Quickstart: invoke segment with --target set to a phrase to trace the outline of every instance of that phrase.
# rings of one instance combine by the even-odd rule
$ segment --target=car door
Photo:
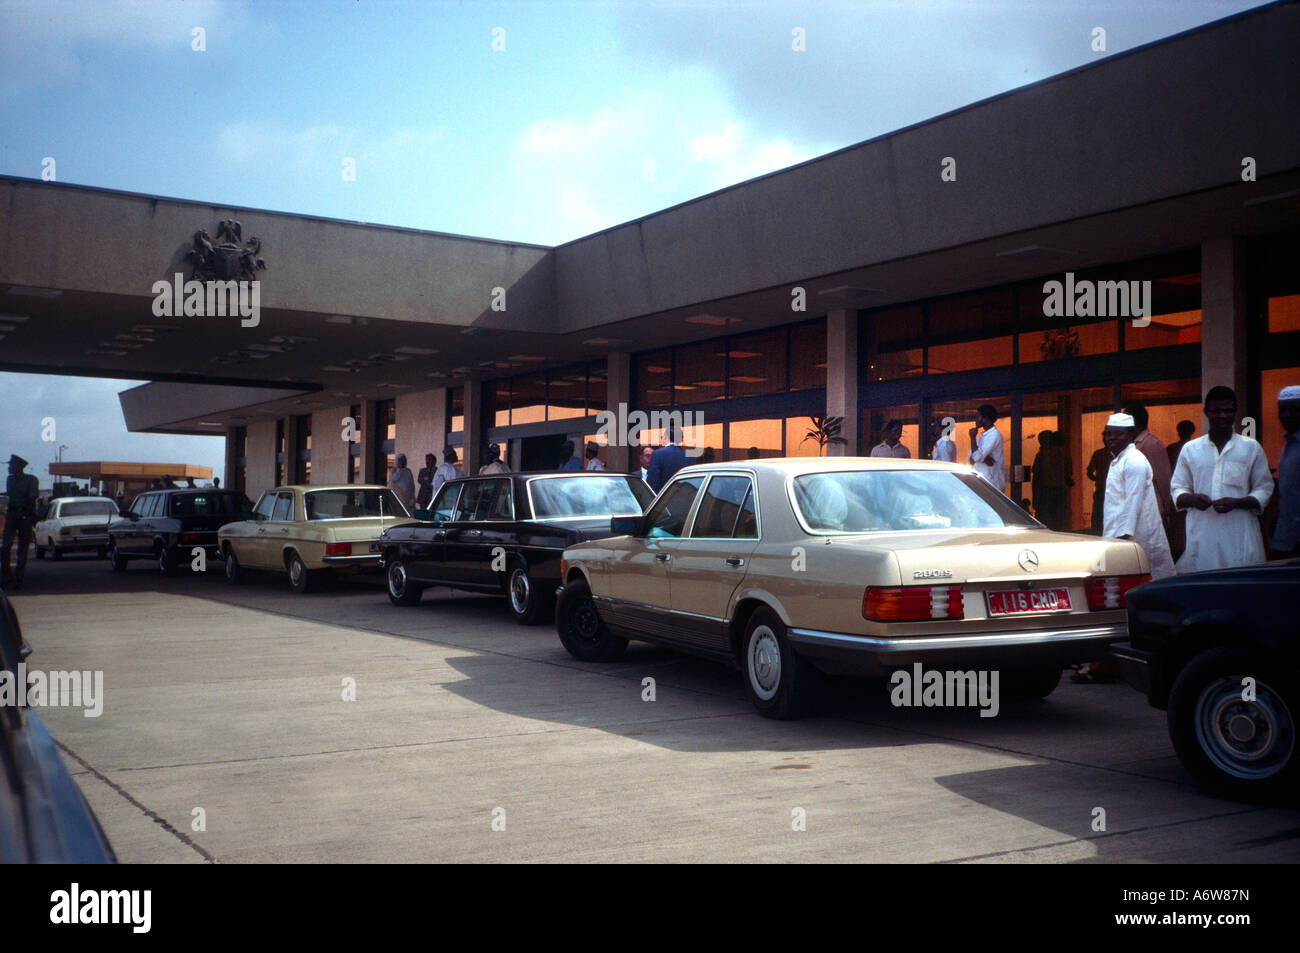
[[[499,480],[478,479],[464,483],[452,520],[446,526],[444,569],[447,579],[456,584],[471,586],[491,585],[491,580],[483,581],[482,570],[484,521],[488,518]]]
[[[150,554],[152,550],[152,538],[150,534],[151,518],[161,499],[161,494],[149,493],[136,498],[130,510],[138,519],[128,519],[122,535],[116,544],[121,552],[132,554]]]
[[[728,650],[728,610],[732,595],[745,575],[747,563],[759,540],[759,525],[753,477],[746,473],[713,473],[701,493],[688,534],[677,543],[669,574],[671,604],[675,621],[684,638],[703,648],[719,651]]]
[[[262,553],[262,565],[267,568],[276,569],[284,569],[283,554],[284,545],[288,540],[294,527],[295,507],[294,492],[290,490],[277,491],[273,508],[269,519],[259,523],[258,538]]]
[[[638,535],[613,552],[610,567],[610,589],[616,622],[663,639],[682,642],[684,633],[674,624],[671,611],[670,572],[699,490],[706,478],[702,474],[671,480],[643,518]]]
[[[259,532],[265,521],[269,520],[275,503],[276,495],[274,491],[269,491],[262,494],[253,510],[254,517],[247,520],[242,520],[232,526],[227,538],[234,551],[236,558],[243,566],[251,568],[265,566],[264,545],[266,535]]]
[[[412,538],[402,543],[403,557],[409,578],[415,581],[447,581],[446,548],[447,525],[454,519],[459,494],[464,483],[444,483],[427,508],[432,526],[418,526],[412,530]]]

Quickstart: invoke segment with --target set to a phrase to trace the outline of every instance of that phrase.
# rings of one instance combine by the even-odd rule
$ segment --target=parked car
[[[118,507],[112,499],[98,497],[67,497],[51,500],[44,518],[35,525],[33,535],[36,558],[43,558],[48,553],[52,559],[59,559],[64,553],[94,551],[101,558],[105,555],[108,545],[108,524],[119,517]]]
[[[67,768],[60,751],[33,709],[12,704],[0,704],[0,831],[0,864],[27,863],[76,864],[116,862],[115,855],[98,821]],[[18,620],[6,595],[0,591],[0,672],[8,683],[15,685],[32,650],[23,639]]]
[[[342,485],[320,486],[301,485],[283,486],[263,494],[251,513],[222,527],[218,535],[220,556],[225,562],[225,577],[232,585],[239,582],[245,569],[268,570],[286,573],[294,593],[309,592],[323,575],[380,569],[380,556],[376,545],[384,528],[412,518],[397,496],[381,485]]]
[[[1129,640],[1111,648],[1126,681],[1147,696],[1151,706],[1167,711],[1168,732],[1180,761],[1202,786],[1217,794],[1244,801],[1295,801],[1300,794],[1300,757],[1297,753],[1297,718],[1300,714],[1300,626],[1297,622],[1296,594],[1300,592],[1300,559],[1262,565],[1187,574],[1155,581],[1129,594]]]
[[[390,601],[400,606],[418,603],[425,588],[437,585],[471,591],[504,594],[515,620],[523,625],[549,621],[560,576],[560,556],[568,544],[609,536],[613,516],[639,516],[654,495],[641,476],[593,471],[561,471],[461,478],[444,484],[428,510],[416,512],[421,521],[388,528],[380,541]]]
[[[555,621],[562,645],[583,661],[611,660],[621,654],[630,638],[653,642],[738,665],[755,708],[768,717],[795,717],[815,695],[818,674],[884,675],[917,662],[932,667],[999,669],[1000,691],[1043,698],[1056,688],[1063,665],[1104,655],[1109,644],[1125,636],[1124,594],[1150,577],[1147,559],[1136,543],[1049,531],[965,466],[927,461],[859,458],[804,458],[688,466],[663,488],[644,516],[611,519],[611,532],[627,534],[571,546],[565,552]]]
[[[109,553],[114,571],[124,571],[131,559],[153,559],[163,575],[173,574],[180,566],[191,564],[194,547],[201,547],[209,558],[217,554],[217,529],[238,517],[250,504],[241,491],[209,488],[174,488],[144,492],[135,498],[126,516],[110,522],[108,527]]]

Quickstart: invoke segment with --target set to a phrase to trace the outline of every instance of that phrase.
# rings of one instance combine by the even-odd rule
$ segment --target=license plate
[[[1072,607],[1068,588],[1051,588],[1049,589],[1001,591],[987,592],[989,616],[998,616],[1020,614],[1070,611]]]

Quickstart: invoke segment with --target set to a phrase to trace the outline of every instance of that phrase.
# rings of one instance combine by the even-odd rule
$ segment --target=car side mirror
[[[132,512],[125,514],[129,520],[134,521],[138,521],[140,518],[139,514]]]
[[[613,516],[611,520],[610,528],[613,535],[627,535],[634,536],[638,535],[639,526],[641,518],[632,516]]]
[[[258,518],[258,514],[252,511],[245,511],[240,513],[239,518],[240,521],[255,520]]]
[[[425,521],[429,521],[431,517],[430,511],[426,509],[416,509],[413,514],[413,517],[418,520]]]

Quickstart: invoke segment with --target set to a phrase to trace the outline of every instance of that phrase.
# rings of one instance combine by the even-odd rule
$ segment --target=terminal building
[[[1026,498],[1041,433],[1052,430],[1070,458],[1069,529],[1089,526],[1092,487],[1086,472],[1108,413],[1134,400],[1150,408],[1152,431],[1168,444],[1185,418],[1202,434],[1201,395],[1216,383],[1235,387],[1274,467],[1282,447],[1275,402],[1279,388],[1300,380],[1300,5],[1281,3],[1249,11],[1013,91],[554,248],[0,177],[0,370],[145,379],[120,397],[130,431],[225,435],[225,484],[255,495],[280,483],[384,482],[397,452],[418,466],[452,446],[475,472],[488,443],[499,443],[512,470],[557,468],[563,440],[596,438],[604,410],[680,411],[701,422],[687,440],[719,460],[821,452],[807,436],[813,415],[842,416],[845,442],[827,453],[868,454],[888,420],[899,419],[910,455],[930,455],[929,421],[950,417],[959,460],[965,460],[976,407],[995,404],[1006,447],[1007,495]],[[242,259],[261,285],[258,317],[167,314],[155,286]],[[616,440],[602,451],[608,469],[631,469],[637,464]]]

